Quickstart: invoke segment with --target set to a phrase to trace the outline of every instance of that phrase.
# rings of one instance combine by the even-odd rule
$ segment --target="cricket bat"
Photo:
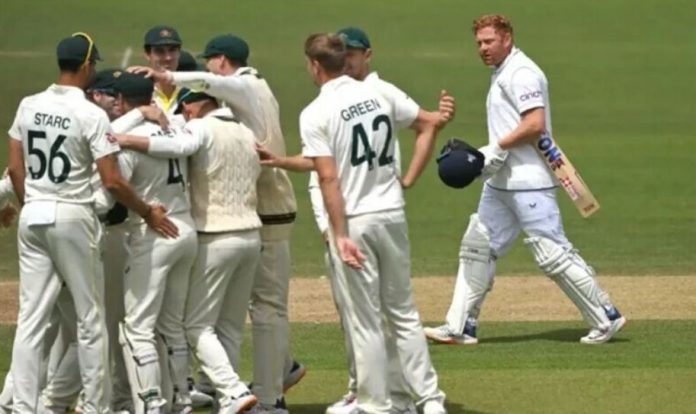
[[[568,195],[575,205],[582,217],[587,218],[599,210],[600,206],[598,202],[578,172],[567,157],[554,140],[549,134],[543,133],[536,143],[535,148],[550,169],[555,175]]]

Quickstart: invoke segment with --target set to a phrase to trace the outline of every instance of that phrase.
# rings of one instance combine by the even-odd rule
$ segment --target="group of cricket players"
[[[438,134],[454,117],[455,99],[443,90],[435,110],[426,110],[369,68],[373,52],[368,34],[356,27],[310,35],[304,43],[307,71],[320,92],[299,116],[302,154],[287,156],[279,114],[279,104],[261,72],[249,65],[250,47],[240,36],[226,34],[213,37],[205,46],[200,62],[182,50],[182,38],[173,26],[152,27],[144,36],[144,55],[149,65],[96,71],[100,53],[89,34],[78,32],[57,43],[59,79],[45,91],[23,98],[9,132],[9,168],[0,183],[0,226],[7,227],[19,211],[18,238],[20,304],[11,366],[0,397],[1,411],[20,413],[63,413],[72,409],[84,413],[188,413],[201,408],[220,413],[289,413],[284,394],[304,377],[307,368],[290,355],[287,308],[290,272],[290,235],[296,215],[295,193],[286,171],[307,172],[314,216],[326,246],[325,260],[344,337],[349,372],[348,393],[326,409],[326,414],[446,414],[445,401],[426,343],[476,344],[479,312],[492,286],[496,263],[523,230],[535,261],[575,304],[592,329],[581,343],[604,344],[626,323],[597,282],[592,271],[565,237],[555,197],[557,182],[531,145],[542,133],[551,133],[548,85],[542,70],[513,44],[512,25],[503,15],[486,15],[475,19],[473,29],[482,61],[495,69],[487,102],[489,144],[477,150],[469,145],[450,146],[437,158],[440,175],[446,184],[486,179],[479,209],[471,218],[461,244],[455,292],[445,325],[424,329],[414,303],[411,283],[409,242],[403,191],[414,186],[432,157]],[[247,383],[238,376],[246,316],[251,320],[253,344],[253,380]],[[414,150],[407,168],[402,172],[398,130],[414,131]]]

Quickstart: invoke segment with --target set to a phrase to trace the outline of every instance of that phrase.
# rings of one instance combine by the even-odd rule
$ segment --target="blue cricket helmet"
[[[463,141],[457,138],[451,138],[445,145],[437,158],[438,168],[438,174],[440,178],[447,186],[455,188],[464,188],[473,182],[481,173],[484,163],[485,158],[483,154],[475,148]]]

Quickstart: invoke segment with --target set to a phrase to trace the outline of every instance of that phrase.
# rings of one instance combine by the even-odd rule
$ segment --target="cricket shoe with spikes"
[[[428,327],[424,327],[424,332],[427,338],[434,342],[442,344],[476,345],[478,342],[476,331],[476,325],[467,321],[465,325],[464,332],[460,334],[458,334],[452,331],[447,324],[432,328]]]

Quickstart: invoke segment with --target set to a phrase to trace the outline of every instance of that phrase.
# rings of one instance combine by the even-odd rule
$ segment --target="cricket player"
[[[387,364],[387,355],[382,316],[396,341],[396,348],[401,362],[406,383],[425,414],[445,413],[444,403],[445,395],[437,387],[437,376],[432,366],[411,290],[407,229],[401,183],[394,167],[394,148],[392,131],[403,122],[403,109],[394,107],[371,86],[343,75],[346,51],[344,42],[337,34],[314,34],[304,43],[308,69],[313,80],[321,89],[319,96],[303,110],[299,118],[304,156],[313,160],[318,176],[323,200],[329,217],[331,250],[338,292],[348,317],[346,323],[350,329],[356,368],[358,410],[367,413],[388,413],[392,410]],[[415,178],[420,174],[430,151],[417,143],[414,159],[421,170],[414,170]]]
[[[474,21],[473,30],[482,62],[494,69],[486,104],[489,144],[479,149],[485,156],[482,177],[486,178],[477,213],[472,215],[461,242],[458,272],[452,302],[444,325],[434,328],[425,328],[425,334],[433,341],[452,344],[477,344],[476,330],[479,313],[487,292],[491,289],[497,260],[507,252],[522,230],[528,236],[524,241],[531,251],[538,265],[561,289],[578,308],[592,330],[579,341],[585,344],[600,344],[608,341],[619,331],[626,321],[594,278],[594,271],[579,254],[565,236],[555,194],[557,180],[534,149],[534,142],[544,133],[551,133],[551,117],[547,79],[541,69],[519,49],[514,46],[512,24],[503,15],[484,15]]]
[[[257,403],[257,399],[237,376],[244,323],[261,249],[260,229],[261,222],[256,212],[256,182],[260,173],[260,166],[254,147],[256,140],[251,130],[234,118],[229,108],[220,108],[215,98],[204,93],[190,91],[181,95],[180,104],[188,121],[184,130],[191,134],[187,139],[171,140],[150,136],[149,139],[131,136],[121,137],[122,146],[160,157],[176,157],[190,155],[190,177],[194,219],[199,236],[198,256],[191,280],[185,319],[188,341],[195,351],[204,372],[220,397],[220,413],[235,413],[244,411]]]
[[[23,207],[20,216],[18,243],[20,266],[20,306],[13,355],[14,400],[13,413],[36,412],[42,379],[41,366],[45,329],[63,283],[67,284],[74,301],[77,320],[79,358],[85,397],[85,413],[109,411],[109,379],[103,310],[103,275],[98,249],[99,227],[93,206],[93,196],[90,182],[95,162],[103,183],[116,199],[144,218],[155,231],[167,237],[177,237],[178,228],[166,217],[164,208],[147,204],[135,195],[132,189],[121,175],[114,155],[119,149],[104,112],[85,98],[83,90],[90,84],[100,54],[88,34],[78,33],[61,41],[56,48],[60,73],[58,81],[45,91],[23,99],[9,133],[9,172],[18,201]]]
[[[133,396],[133,404],[136,413],[161,413],[166,402],[160,385],[162,381],[156,342],[156,331],[166,345],[170,379],[176,390],[172,412],[181,413],[191,411],[191,402],[188,393],[188,352],[183,323],[190,274],[196,254],[197,239],[190,213],[190,204],[187,182],[187,163],[185,158],[160,159],[127,150],[119,155],[119,163],[125,177],[130,180],[137,194],[146,199],[168,205],[170,219],[179,227],[179,236],[176,240],[162,239],[152,232],[138,218],[129,216],[128,223],[130,259],[124,280],[124,296],[125,315],[119,336]],[[118,105],[127,111],[149,103],[154,87],[152,80],[124,72],[115,82],[114,88],[118,95]],[[146,136],[162,136],[168,139],[178,139],[176,126],[165,130],[155,123],[143,122],[128,133]]]
[[[403,121],[399,128],[407,127],[414,130],[417,135],[416,140],[426,148],[431,148],[437,132],[454,116],[454,99],[445,92],[441,94],[439,111],[429,112],[422,109],[405,93],[392,84],[380,79],[376,72],[370,72],[370,64],[372,52],[369,36],[362,30],[355,27],[346,27],[337,32],[343,39],[347,47],[344,71],[346,75],[375,87],[382,97],[392,103],[394,107],[401,108]],[[327,414],[349,414],[357,407],[357,381],[355,377],[355,362],[350,338],[351,334],[344,321],[351,316],[345,313],[339,295],[333,295],[342,322],[346,343],[347,357],[349,365],[349,391],[341,399],[326,409]],[[400,413],[415,412],[415,408],[406,389],[401,371],[401,366],[394,351],[389,356],[390,381],[393,410]],[[322,234],[327,241],[329,225],[316,173],[313,171],[310,176],[309,192],[315,219]],[[296,171],[306,171],[313,168],[313,163],[300,155],[292,157],[278,157],[263,148],[257,148],[263,159],[262,164],[275,166]],[[398,138],[394,137],[394,160],[393,167],[404,188],[410,188],[415,182],[417,168],[415,164],[411,165],[410,174],[402,178],[401,174]],[[326,258],[329,274],[334,274],[328,258]],[[333,291],[339,290],[340,286],[332,286]],[[332,276],[331,280],[334,285],[337,279]],[[387,349],[393,351],[394,346]],[[421,161],[427,162],[427,157]]]
[[[104,266],[104,273],[105,297],[105,315],[109,337],[109,352],[113,377],[111,399],[112,410],[116,413],[132,412],[132,398],[123,356],[118,340],[119,332],[118,328],[125,315],[124,305],[123,280],[126,266],[129,256],[126,239],[127,235],[126,227],[127,209],[121,204],[113,205],[113,200],[101,197],[99,190],[96,194],[96,211],[104,227],[100,244],[101,255]],[[48,375],[49,381],[42,394],[42,403],[45,408],[57,412],[64,411],[72,405],[81,388],[76,348],[76,336],[72,335],[72,343],[69,342],[70,335],[62,334],[53,345],[50,359],[51,363],[57,362],[54,371]],[[146,120],[166,125],[168,121],[159,108],[148,104],[138,107],[121,116],[123,111],[118,104],[114,87],[116,79],[124,72],[117,69],[106,69],[98,72],[86,92],[88,98],[107,113],[114,133],[123,133],[139,125]],[[68,330],[75,320],[68,312],[70,308],[60,296],[58,304],[62,317],[60,321],[61,331]],[[102,184],[97,173],[92,178],[93,189],[100,189]],[[82,398],[74,409],[78,412],[82,411]]]
[[[305,367],[290,358],[287,312],[290,266],[289,238],[296,214],[296,203],[293,188],[286,172],[278,168],[269,167],[262,170],[258,183],[258,212],[264,225],[261,231],[263,250],[252,293],[250,315],[252,322],[254,350],[254,391],[263,407],[282,409],[284,392],[299,381],[305,373]],[[259,145],[263,145],[276,154],[285,155],[286,149],[280,125],[278,104],[267,82],[255,68],[248,66],[249,46],[244,40],[234,35],[219,35],[208,42],[202,55],[210,72],[174,72],[154,70],[144,70],[159,83],[170,83],[205,92],[224,102],[241,122],[253,131]],[[137,71],[145,68],[132,68]]]
[[[155,70],[176,70],[179,65],[179,61],[181,52],[182,41],[178,32],[174,27],[166,25],[158,25],[149,29],[144,36],[144,56],[148,63],[149,67]],[[164,111],[170,117],[172,118],[177,108],[177,101],[181,88],[171,84],[157,81],[155,87],[152,99],[153,103]]]

